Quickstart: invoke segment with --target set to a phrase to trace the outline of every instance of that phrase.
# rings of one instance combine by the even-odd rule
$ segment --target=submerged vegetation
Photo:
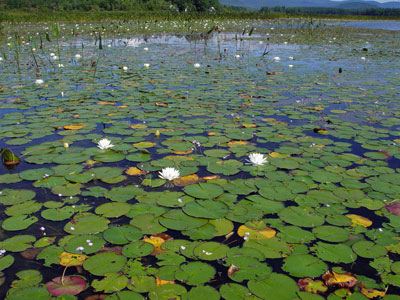
[[[88,299],[202,299],[206,299],[331,300],[400,299],[400,243],[398,235],[400,224],[400,87],[399,31],[346,28],[334,22],[309,19],[213,21],[211,16],[208,20],[161,21],[149,20],[67,23],[5,24],[0,51],[0,143],[3,165],[0,170],[0,298],[9,300]]]

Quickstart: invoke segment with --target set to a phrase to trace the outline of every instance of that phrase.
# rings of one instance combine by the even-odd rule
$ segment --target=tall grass
[[[0,11],[0,22],[10,22],[14,23],[23,22],[54,22],[61,21],[65,22],[92,21],[104,21],[115,20],[128,21],[132,20],[143,21],[183,21],[207,19],[221,21],[231,19],[235,20],[246,19],[267,19],[290,18],[308,18],[345,19],[359,20],[384,19],[400,19],[400,17],[382,17],[370,16],[350,15],[346,16],[324,15],[308,15],[298,14],[292,15],[276,12],[269,12],[265,13],[253,11],[247,11],[243,12],[235,11],[226,11],[215,13],[178,13],[170,11],[98,11],[94,12],[78,11],[63,11],[31,10],[27,11],[19,10]]]

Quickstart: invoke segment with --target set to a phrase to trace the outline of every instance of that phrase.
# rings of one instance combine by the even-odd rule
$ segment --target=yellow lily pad
[[[355,214],[347,214],[346,216],[352,220],[353,225],[359,225],[364,227],[368,227],[372,225],[372,221],[365,217],[360,216]]]

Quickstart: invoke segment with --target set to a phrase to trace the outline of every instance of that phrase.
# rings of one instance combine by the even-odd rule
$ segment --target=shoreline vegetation
[[[243,7],[221,5],[218,0],[92,0],[76,0],[72,1],[62,0],[53,1],[39,0],[2,0],[0,4],[0,22],[10,22],[14,23],[25,22],[66,21],[171,21],[212,20],[216,21],[233,20],[245,20],[256,19],[260,20],[294,18],[344,19],[359,20],[400,20],[400,9],[396,8],[360,7],[347,9],[331,7],[263,7],[259,10],[248,10]]]
[[[217,21],[230,20],[228,19],[239,20],[257,19],[262,20],[274,19],[297,18],[335,19],[356,20],[400,20],[400,9],[391,9],[398,14],[389,15],[335,14],[304,13],[300,10],[290,10],[280,11],[269,10],[265,12],[261,11],[244,11],[229,9],[224,9],[214,12],[180,12],[168,10],[132,10],[124,11],[116,10],[106,11],[60,10],[41,9],[37,8],[33,9],[6,9],[0,10],[0,22],[7,22],[18,23],[27,22],[72,21],[109,21],[113,20],[128,21],[134,20],[141,21],[179,21],[200,20],[207,19]]]

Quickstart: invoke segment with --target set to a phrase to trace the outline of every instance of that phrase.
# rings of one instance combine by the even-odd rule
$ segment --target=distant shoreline
[[[153,21],[184,21],[208,19],[209,20],[220,21],[232,19],[242,20],[251,19],[267,20],[272,19],[297,18],[331,19],[344,20],[400,20],[400,16],[379,16],[357,15],[341,15],[309,14],[292,14],[272,12],[265,13],[249,11],[226,11],[215,13],[207,13],[191,12],[187,13],[181,12],[180,13],[168,11],[64,11],[42,10],[4,10],[0,12],[0,22],[16,22],[14,23],[28,22],[65,21],[63,22],[74,21],[105,21],[110,20],[133,21],[142,21],[146,20]]]

